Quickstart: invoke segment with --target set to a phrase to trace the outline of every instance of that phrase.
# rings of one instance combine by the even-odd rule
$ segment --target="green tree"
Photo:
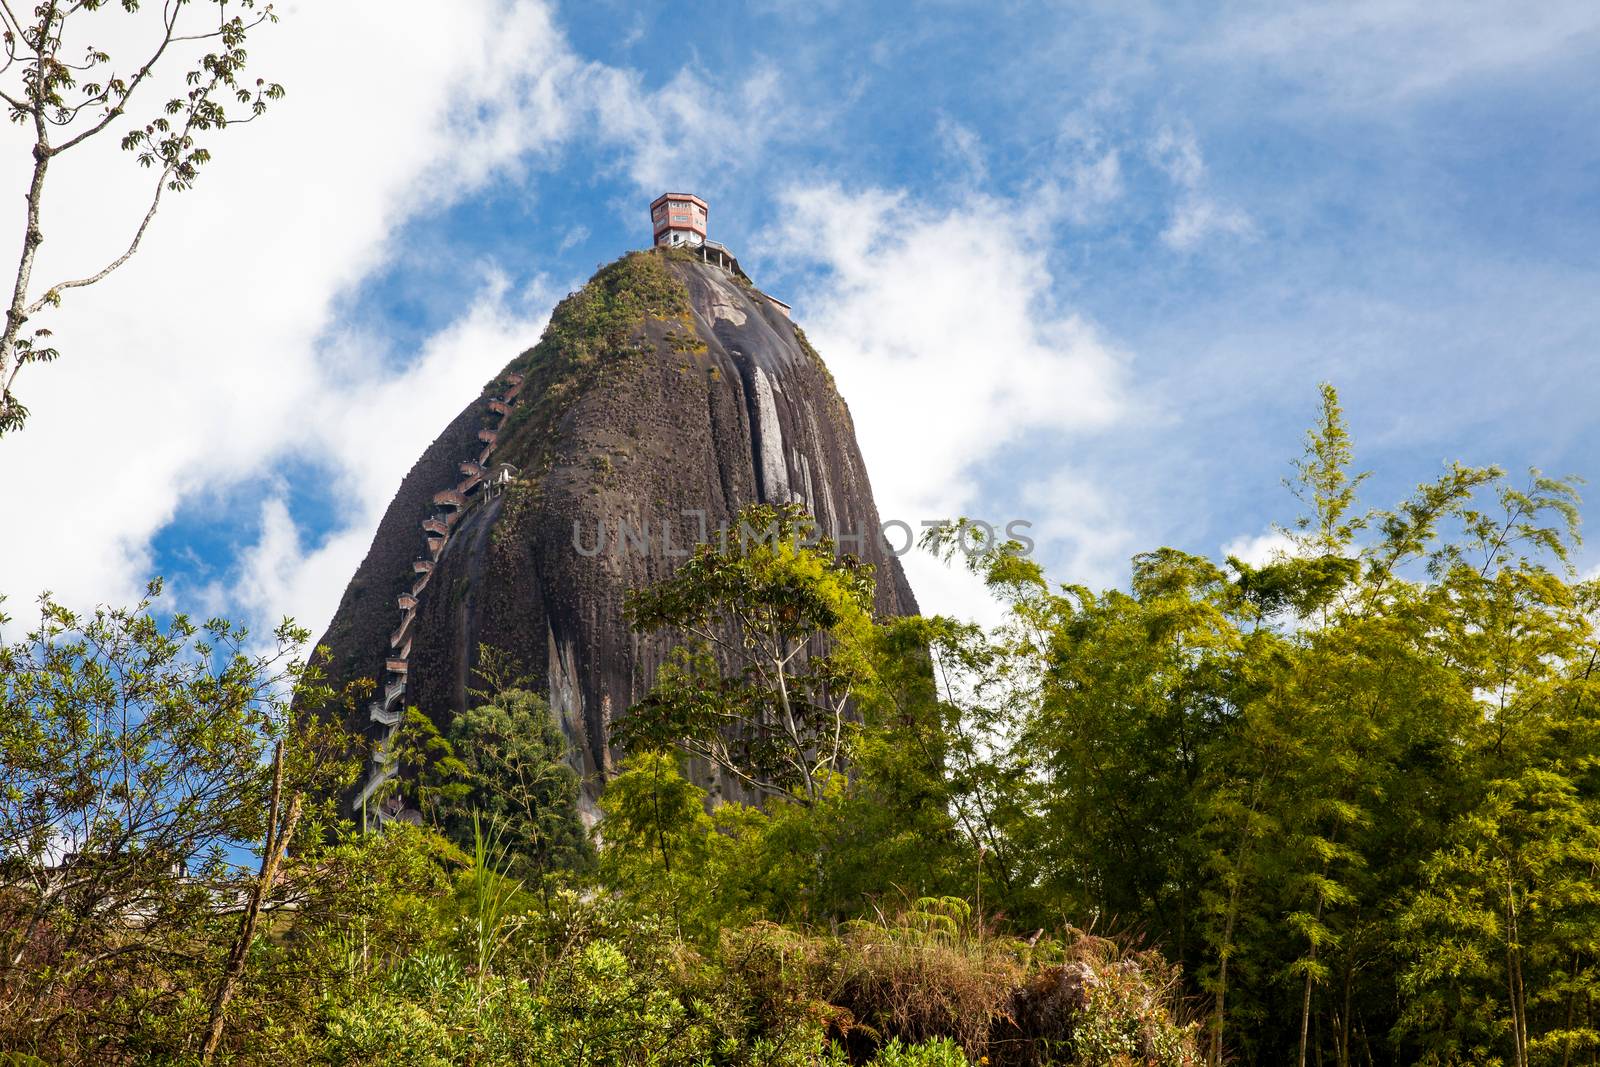
[[[181,614],[162,621],[152,609],[161,584],[153,582],[147,599],[130,609],[102,609],[83,617],[44,597],[40,623],[20,641],[0,647],[0,983],[0,1028],[12,1043],[68,1058],[115,1057],[129,1034],[128,1020],[178,1011],[193,990],[220,991],[238,977],[232,961],[254,943],[254,923],[222,915],[214,894],[243,893],[251,917],[274,890],[276,869],[299,821],[321,822],[329,812],[313,799],[345,785],[355,770],[337,730],[289,714],[291,698],[315,707],[333,697],[296,656],[308,635],[286,621],[273,635],[266,653],[252,654],[249,632],[216,618],[200,625]],[[239,853],[252,842],[261,842],[261,864],[252,876]]]
[[[1422,1037],[1426,1062],[1441,1063],[1490,1059],[1509,1049],[1509,1062],[1522,1066],[1536,1061],[1571,1063],[1578,1056],[1592,1057],[1600,1042],[1591,1006],[1598,989],[1592,961],[1600,925],[1600,892],[1594,880],[1600,868],[1600,824],[1595,800],[1560,771],[1529,769],[1514,779],[1493,782],[1482,802],[1453,826],[1447,843],[1424,864],[1422,879],[1400,921],[1400,929],[1415,956],[1403,979],[1409,997],[1400,1025]]]
[[[1166,948],[1208,1000],[1210,1061],[1232,1054],[1252,1062],[1501,1059],[1519,1064],[1589,1055],[1595,926],[1586,890],[1597,756],[1590,677],[1597,658],[1593,584],[1573,581],[1568,555],[1577,538],[1573,485],[1535,473],[1519,488],[1498,469],[1451,466],[1390,511],[1363,508],[1349,431],[1335,393],[1324,387],[1320,414],[1289,484],[1306,513],[1280,528],[1286,549],[1266,562],[1211,561],[1169,548],[1137,555],[1127,591],[1052,586],[1037,565],[995,545],[971,561],[1008,608],[1007,623],[987,635],[929,623],[943,714],[923,720],[945,767],[952,811],[995,864],[997,904],[1030,924],[1056,914],[1136,928]],[[930,539],[948,555],[949,531]]]
[[[683,640],[659,673],[653,689],[618,726],[616,742],[625,750],[673,744],[725,771],[757,795],[799,798],[813,805],[843,763],[852,727],[851,701],[873,685],[873,581],[870,567],[836,553],[833,541],[819,536],[814,521],[798,505],[755,505],[744,509],[722,544],[701,546],[670,578],[629,596],[628,620],[640,632],[670,631]]]
[[[204,140],[225,128],[252,121],[284,94],[281,85],[245,78],[247,38],[263,22],[276,20],[271,4],[258,8],[255,0],[174,0],[142,10],[137,0],[38,0],[28,16],[19,15],[11,4],[0,4],[0,26],[5,56],[0,61],[0,95],[13,125],[23,128],[30,143],[31,172],[24,199],[23,243],[0,337],[0,436],[20,428],[29,414],[13,390],[22,367],[56,359],[49,329],[30,325],[39,314],[60,306],[65,291],[96,284],[134,256],[159,209],[164,193],[190,189],[211,153]],[[40,290],[32,279],[38,251],[45,238],[44,199],[52,163],[110,130],[121,135],[121,145],[145,168],[157,172],[149,202],[126,248],[92,273],[55,281]],[[116,59],[101,47],[108,38],[141,41]],[[149,118],[116,128],[140,106]]]
[[[394,762],[397,774],[374,796],[378,803],[389,796],[403,795],[416,804],[417,810],[429,825],[442,827],[449,816],[460,809],[471,793],[466,764],[457,757],[454,746],[441,732],[430,717],[415,707],[408,706],[392,737],[389,755]]]
[[[739,858],[741,839],[759,835],[760,813],[736,804],[719,805],[722,824],[706,811],[707,792],[683,778],[671,754],[645,751],[631,754],[601,797],[603,847],[599,853],[598,872],[601,883],[638,908],[665,921],[680,938],[713,943],[719,928],[755,914],[749,902],[750,868]]]
[[[454,810],[448,821],[452,838],[464,845],[472,840],[472,822],[478,815],[497,824],[515,876],[540,878],[552,870],[585,868],[592,860],[592,851],[578,809],[579,777],[566,759],[567,745],[543,698],[522,688],[500,691],[491,701],[468,709],[452,719],[448,739],[462,766],[461,774],[468,789],[450,804]]]

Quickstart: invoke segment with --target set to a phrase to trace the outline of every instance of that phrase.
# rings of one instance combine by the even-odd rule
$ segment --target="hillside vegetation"
[[[1302,505],[1269,561],[1212,560],[1165,547],[1135,557],[1126,590],[1055,584],[1014,545],[981,544],[966,525],[931,532],[927,547],[976,569],[1009,611],[1002,627],[874,614],[874,572],[827,543],[796,543],[810,520],[795,507],[746,509],[747,524],[779,535],[713,546],[627,601],[631,626],[675,643],[653,691],[619,723],[626,756],[604,784],[598,832],[585,832],[565,740],[514,657],[483,649],[470,712],[444,731],[417,714],[401,729],[405,790],[424,820],[362,834],[333,810],[361,755],[347,738],[286,708],[350,701],[290,659],[264,656],[223,623],[157,622],[152,605],[85,619],[49,605],[39,631],[0,653],[1,1040],[19,1062],[751,1065],[1586,1063],[1600,1055],[1594,998],[1600,938],[1600,647],[1593,625],[1600,588],[1572,573],[1577,497],[1568,482],[1453,465],[1392,509],[1365,507],[1339,402],[1330,388],[1290,483]],[[760,792],[761,806],[716,802],[683,772],[689,759]],[[277,649],[286,658],[305,636],[286,628]],[[241,872],[236,841],[260,851]]]

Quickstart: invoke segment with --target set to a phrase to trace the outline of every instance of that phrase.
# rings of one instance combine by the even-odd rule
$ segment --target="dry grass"
[[[1152,1064],[1175,1067],[1199,1062],[1192,1025],[1183,1024],[1177,970],[1154,952],[1134,950],[1116,941],[1069,930],[1064,937],[1022,939],[1001,935],[974,919],[964,901],[944,898],[918,900],[893,914],[847,925],[833,936],[808,935],[769,925],[726,934],[720,956],[726,972],[763,1005],[797,1007],[826,1022],[856,1062],[865,1062],[891,1038],[914,1044],[944,1037],[955,1041],[975,1063],[985,1056],[991,1067],[1038,1067],[1045,1064]]]
[[[948,1036],[975,1058],[986,1050],[992,1029],[1008,1012],[1011,995],[1027,975],[1030,954],[1022,943],[996,936],[972,921],[967,903],[954,899],[923,899],[892,916],[881,916],[877,921],[852,923],[842,931],[840,966],[836,974],[836,1000],[854,1016],[855,1035],[879,1044],[894,1036],[909,1044]]]

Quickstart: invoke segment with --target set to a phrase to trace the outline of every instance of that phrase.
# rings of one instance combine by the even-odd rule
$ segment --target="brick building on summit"
[[[684,193],[666,193],[650,204],[654,235],[654,245],[685,245],[697,247],[705,243],[707,234],[708,204],[696,196]]]
[[[707,237],[707,229],[709,210],[707,203],[693,194],[668,192],[650,204],[654,246],[687,249],[702,261],[725,269],[748,282],[748,278],[731,251],[724,245]],[[768,295],[767,300],[787,317],[791,312],[789,305]]]

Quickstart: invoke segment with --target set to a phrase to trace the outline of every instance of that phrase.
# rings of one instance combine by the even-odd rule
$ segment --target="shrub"
[[[872,1061],[872,1067],[970,1067],[970,1062],[958,1044],[946,1038],[916,1045],[902,1045],[898,1039],[892,1039]]]
[[[1194,1024],[1182,1022],[1177,970],[1154,951],[1132,951],[1114,941],[1071,931],[1064,941],[1003,937],[974,920],[964,901],[932,897],[876,921],[848,924],[838,936],[817,936],[765,923],[723,934],[717,958],[724,986],[743,991],[737,1010],[751,1020],[782,1021],[791,1033],[826,1030],[852,1062],[893,1065],[986,1063],[999,1067],[1042,1067],[1046,1064],[1137,1064],[1176,1067],[1199,1063]],[[736,1014],[726,998],[717,1008],[725,1016]],[[769,1032],[755,1025],[746,1036]]]
[[[1007,1013],[1012,995],[1025,974],[1026,961],[1015,940],[992,936],[973,923],[968,905],[957,898],[925,898],[889,919],[849,924],[841,941],[837,1002],[852,1012],[854,1027],[878,1041],[896,1037],[915,1043],[949,1037],[975,1058],[986,1050],[992,1028]]]
[[[996,1036],[995,1063],[1026,1065],[1053,1062],[1084,1064],[1147,1064],[1176,1067],[1199,1063],[1196,1025],[1181,1021],[1180,972],[1154,951],[1130,951],[1110,939],[1075,932],[1064,945],[1065,960],[1039,970],[1014,993],[1007,1020]]]
[[[454,1061],[454,1047],[449,1030],[421,1005],[380,992],[333,1010],[326,1027],[325,1062],[342,1065],[384,1067],[446,1067]]]

